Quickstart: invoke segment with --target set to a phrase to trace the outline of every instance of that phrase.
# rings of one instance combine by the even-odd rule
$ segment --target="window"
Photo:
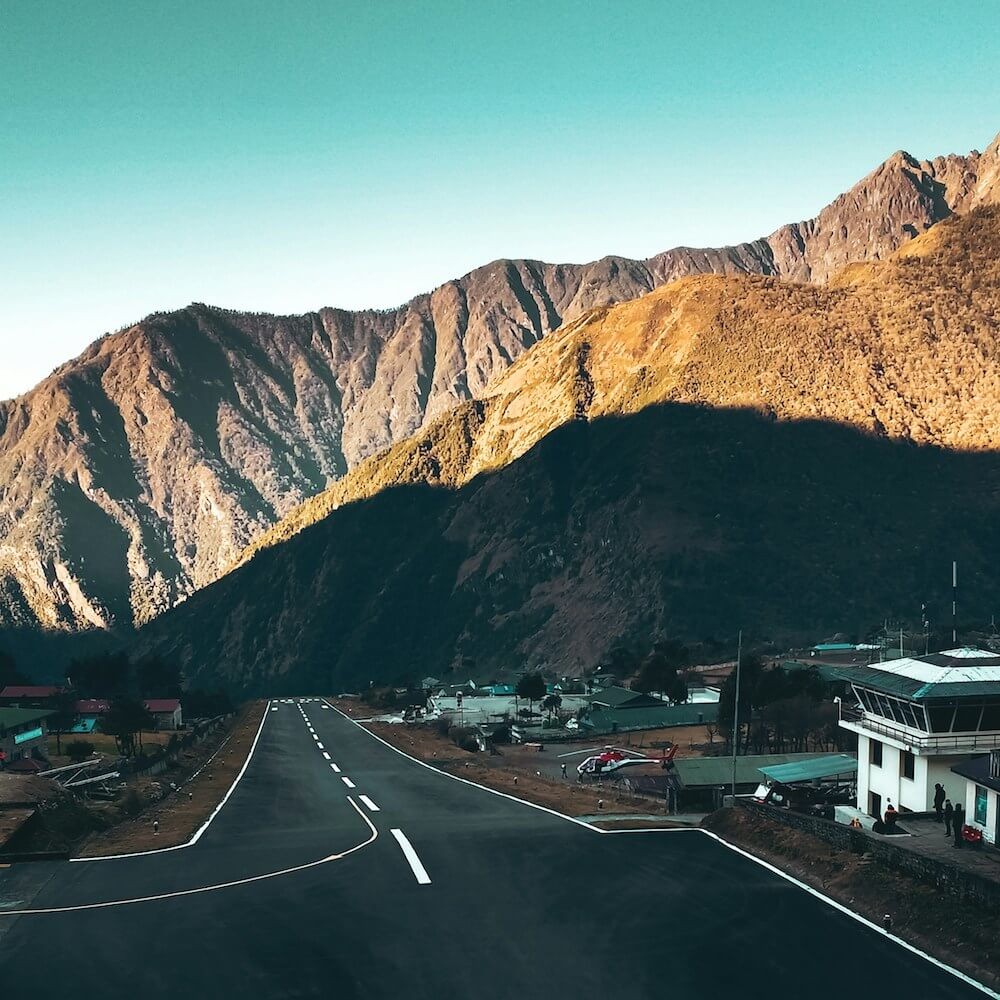
[[[980,726],[981,731],[1000,731],[1000,704],[996,703],[987,703],[984,708]]]
[[[961,705],[957,708],[953,725],[954,732],[974,732],[978,730],[982,706],[978,704],[973,705]]]
[[[943,705],[945,706],[928,706],[928,714],[930,723],[931,731],[939,733],[944,732],[949,732],[951,729],[951,723],[954,712],[953,706]]]
[[[883,745],[881,741],[872,739],[870,749],[870,761],[873,766],[882,767],[883,749]]]
[[[987,810],[988,794],[986,789],[982,786],[976,785],[975,793],[974,820],[977,824],[985,826],[987,819]]]
[[[913,781],[914,776],[915,762],[914,756],[911,752],[905,751],[901,751],[901,770],[902,776]]]
[[[907,726],[911,728],[918,728],[917,718],[913,708],[910,704],[900,702],[900,708],[902,712]]]

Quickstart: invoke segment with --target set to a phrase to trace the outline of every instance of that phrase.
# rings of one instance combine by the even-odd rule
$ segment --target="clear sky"
[[[899,147],[921,157],[985,147],[1000,128],[1000,80],[996,61],[1000,10],[993,0],[971,12],[919,0],[839,4],[526,0],[170,0],[0,0],[0,399],[22,392],[105,331],[192,301],[285,313],[321,307],[391,306],[498,256],[581,262],[611,253],[643,257],[678,244],[717,245],[765,235],[785,222],[808,217]]]

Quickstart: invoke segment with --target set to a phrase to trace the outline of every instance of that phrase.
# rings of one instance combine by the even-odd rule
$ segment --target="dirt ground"
[[[407,726],[367,722],[366,727],[384,739],[408,753],[451,773],[572,816],[594,815],[602,811],[617,814],[646,814],[663,811],[662,803],[619,796],[611,786],[581,785],[572,777],[565,780],[540,773],[540,753],[525,747],[502,746],[502,756],[494,757],[486,753],[471,753],[460,749],[432,726]],[[556,751],[565,752],[564,746],[553,745],[547,756],[554,759]],[[572,775],[575,765],[571,765],[568,772]]]
[[[50,763],[53,768],[73,763],[65,753],[66,747],[71,743],[78,740],[94,744],[94,755],[100,755],[113,760],[119,758],[115,737],[102,733],[94,732],[89,734],[61,734],[61,742],[62,754],[55,753],[56,739],[54,734],[49,734]],[[142,733],[142,745],[149,748],[166,745],[174,733],[167,731],[156,731]]]
[[[726,839],[791,874],[879,925],[887,912],[893,919],[893,934],[995,989],[1000,983],[1000,914],[991,913],[978,906],[967,905],[935,886],[883,866],[872,860],[837,848],[807,834],[738,809],[724,809],[707,817],[704,825]]]
[[[173,782],[179,786],[178,790],[146,806],[136,817],[122,820],[109,829],[91,834],[76,852],[77,856],[89,857],[169,847],[184,843],[207,818],[229,788],[244,763],[260,724],[262,712],[266,710],[266,702],[254,702],[240,708],[230,726],[221,729],[200,744],[181,754],[177,768],[137,783],[137,791],[144,800],[153,799]],[[159,822],[158,834],[153,831],[153,821]]]
[[[613,742],[615,746],[636,748],[655,753],[659,752],[663,744],[668,742],[678,746],[677,757],[691,757],[712,756],[724,753],[724,744],[717,735],[711,743],[709,735],[704,726],[689,725],[662,728],[658,729],[599,736],[592,738],[589,745],[594,746]]]

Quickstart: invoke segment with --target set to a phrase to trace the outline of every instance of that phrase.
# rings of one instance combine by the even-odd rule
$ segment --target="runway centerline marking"
[[[379,812],[380,808],[366,795],[363,794],[359,796],[360,801],[372,812]]]
[[[986,995],[1000,1000],[1000,994],[967,974],[926,953],[815,888],[775,866],[729,842],[719,835],[706,829],[681,827],[656,829],[604,830],[587,822],[493,788],[450,773],[407,753],[360,724],[366,720],[357,720],[332,705],[328,705],[334,712],[391,751],[417,765],[441,776],[562,819],[601,835],[630,835],[701,834],[714,840],[722,846],[743,856],[748,860],[764,868],[865,927]]]
[[[369,828],[370,836],[364,841],[342,852],[332,854],[321,859],[281,870],[222,883],[142,897],[68,906],[14,910],[0,910],[0,917],[77,912],[157,901],[211,892],[271,879],[310,869],[348,856],[366,847],[378,838],[378,830],[352,797],[348,796],[348,801]]]
[[[340,773],[341,769],[340,768],[336,763],[332,762],[331,761],[330,766],[333,770],[336,773]]]
[[[323,757],[328,761],[332,760],[328,752],[324,751],[323,752]]]
[[[317,740],[317,748],[321,750],[325,750],[323,743]]]
[[[348,777],[345,776],[341,779],[347,787],[352,789],[356,787],[355,783]]]
[[[431,884],[431,880],[419,857],[409,841],[400,829],[391,829],[391,833],[398,843],[403,854],[410,866],[418,884]]]

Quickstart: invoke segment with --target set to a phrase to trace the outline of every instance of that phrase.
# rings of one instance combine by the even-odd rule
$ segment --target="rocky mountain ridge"
[[[334,309],[288,317],[232,312],[201,305],[154,316],[97,342],[30,392],[0,405],[0,626],[93,627],[144,622],[218,578],[255,539],[290,512],[372,456],[425,428],[453,408],[488,396],[492,384],[532,345],[593,309],[631,300],[683,277],[700,274],[762,275],[823,284],[844,263],[882,259],[942,219],[1000,199],[1000,136],[984,152],[920,161],[898,152],[810,221],[783,227],[767,238],[721,250],[678,248],[641,262],[613,256],[587,265],[554,265],[533,261],[495,261],[393,310],[350,312]]]
[[[272,528],[242,566],[139,631],[136,652],[169,656],[192,678],[255,694],[348,688],[374,677],[391,683],[422,676],[492,676],[530,666],[571,674],[593,667],[616,645],[674,636],[709,646],[741,627],[779,644],[844,630],[863,636],[887,614],[915,621],[924,603],[935,625],[948,620],[952,558],[963,566],[963,617],[986,622],[1000,581],[994,553],[1000,546],[1000,434],[995,415],[1000,393],[1000,207],[985,207],[940,224],[883,262],[849,265],[822,288],[761,277],[691,276],[631,302],[591,310],[527,352],[477,400],[461,404],[414,436],[369,459]]]

